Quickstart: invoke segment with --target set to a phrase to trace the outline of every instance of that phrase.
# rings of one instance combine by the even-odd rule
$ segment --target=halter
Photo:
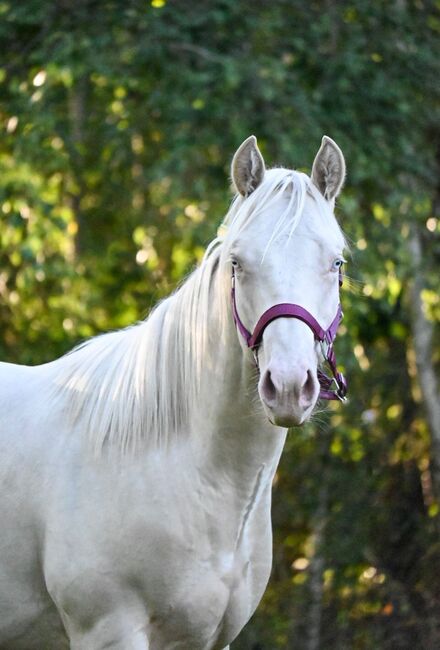
[[[320,389],[319,398],[327,400],[335,400],[346,401],[347,383],[343,374],[337,370],[336,361],[333,345],[339,325],[343,317],[342,306],[338,304],[336,315],[327,330],[323,329],[312,315],[305,309],[299,305],[288,303],[281,303],[273,306],[264,312],[258,321],[252,334],[246,329],[238,315],[235,292],[235,271],[232,267],[232,279],[231,298],[233,318],[237,328],[254,355],[255,361],[258,368],[258,351],[265,329],[273,320],[283,317],[300,319],[312,330],[315,340],[320,343],[323,356],[331,371],[332,379],[319,369],[317,373]],[[341,269],[339,275],[339,286],[342,286],[343,278]],[[334,381],[336,387],[333,391],[331,388]]]

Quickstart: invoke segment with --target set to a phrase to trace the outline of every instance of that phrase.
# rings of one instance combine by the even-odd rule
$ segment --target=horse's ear
[[[323,135],[321,146],[314,160],[311,177],[313,182],[328,201],[333,202],[339,193],[344,182],[346,169],[344,157],[341,150],[335,142],[330,137]]]
[[[245,197],[252,193],[262,182],[265,172],[265,166],[263,157],[257,145],[257,141],[255,136],[251,135],[240,145],[233,158],[231,168],[231,176],[234,188],[238,192]]]

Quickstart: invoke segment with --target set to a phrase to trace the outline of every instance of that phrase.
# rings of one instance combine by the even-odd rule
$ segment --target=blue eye
[[[333,262],[332,267],[332,271],[337,272],[341,270],[343,266],[346,261],[342,258],[338,258]]]

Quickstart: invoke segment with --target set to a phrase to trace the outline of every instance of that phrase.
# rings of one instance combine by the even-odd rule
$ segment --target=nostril
[[[260,377],[259,388],[260,396],[268,408],[281,408],[290,409],[296,407],[303,409],[308,409],[316,400],[318,389],[318,380],[316,374],[311,370],[307,370],[303,367],[297,367],[289,372],[284,373],[278,368],[266,369]]]
[[[273,402],[276,398],[276,392],[277,394],[276,388],[273,382],[270,370],[267,370],[265,373],[261,383],[261,389],[262,395],[267,403]]]
[[[315,386],[316,384],[315,379],[311,371],[309,369],[307,372],[306,378],[301,389],[301,395],[304,401],[305,402],[309,403],[313,401],[315,394]]]

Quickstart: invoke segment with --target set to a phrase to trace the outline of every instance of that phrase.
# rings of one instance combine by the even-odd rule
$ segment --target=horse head
[[[345,178],[345,164],[342,152],[333,140],[325,136],[314,161],[310,178],[302,173],[284,169],[267,170],[255,138],[251,135],[237,150],[232,163],[232,180],[237,193],[236,202],[233,207],[225,249],[232,276],[232,309],[242,345],[252,348],[259,371],[258,393],[266,414],[273,424],[284,427],[303,424],[311,414],[320,395],[327,399],[345,398],[346,385],[342,374],[337,372],[334,357],[333,342],[342,314],[339,302],[339,287],[341,283],[345,240],[333,213],[336,198]],[[323,359],[329,362],[333,376],[332,381],[318,369]],[[329,390],[333,380],[338,390]]]

